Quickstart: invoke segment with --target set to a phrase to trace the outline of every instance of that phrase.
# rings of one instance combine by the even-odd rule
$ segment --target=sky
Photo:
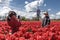
[[[24,17],[29,18],[36,17],[36,12],[29,12],[32,11],[36,11],[38,6],[40,7],[38,8],[42,11],[48,11],[49,15],[51,19],[60,19],[60,0],[0,0],[0,16],[4,16],[7,15],[5,16],[9,15],[7,13],[12,10],[13,11],[14,11],[18,14],[16,15],[26,16]],[[43,13],[45,12],[41,12],[40,15],[42,19],[44,17]],[[38,3],[39,3],[39,4],[38,5]]]

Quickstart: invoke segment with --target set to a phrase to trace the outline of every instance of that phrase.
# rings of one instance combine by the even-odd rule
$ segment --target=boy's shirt
[[[47,16],[46,18],[45,16],[42,22],[42,26],[50,25],[50,18]]]

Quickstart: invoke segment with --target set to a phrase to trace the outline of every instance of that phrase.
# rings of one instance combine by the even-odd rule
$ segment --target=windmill
[[[39,4],[39,0],[38,0],[37,5],[38,3],[37,10],[35,11],[29,11],[32,12],[36,12],[37,18],[38,22],[40,17],[41,19],[40,14],[41,10],[40,10],[39,6],[40,8]]]

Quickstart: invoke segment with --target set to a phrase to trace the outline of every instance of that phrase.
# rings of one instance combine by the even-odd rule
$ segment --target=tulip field
[[[41,27],[41,22],[39,21],[23,21],[21,22],[21,26],[19,27],[19,31],[18,31],[13,34],[9,33],[12,31],[10,27],[7,23],[6,21],[0,21],[0,40],[60,40],[60,22],[54,21],[56,22],[51,22],[51,24],[45,27]]]

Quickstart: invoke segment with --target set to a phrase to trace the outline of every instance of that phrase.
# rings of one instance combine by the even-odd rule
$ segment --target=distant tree
[[[28,20],[23,16],[22,19],[24,21]]]
[[[37,17],[33,17],[32,20],[34,21],[38,21],[38,18]]]

